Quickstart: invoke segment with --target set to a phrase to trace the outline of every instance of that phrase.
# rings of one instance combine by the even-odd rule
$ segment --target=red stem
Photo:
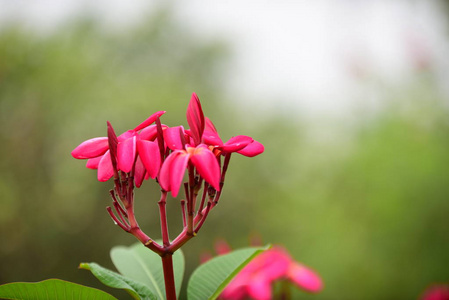
[[[186,217],[185,204],[186,202],[183,198],[181,201],[181,210],[182,214],[183,228],[187,227],[186,226]]]
[[[174,277],[173,264],[172,253],[166,253],[165,255],[161,256],[163,269],[165,286],[166,295],[166,299],[169,300],[176,300],[176,291]]]
[[[209,185],[205,180],[204,183],[203,193],[199,208],[198,209],[198,213],[201,217],[202,215],[202,211],[204,207],[205,200],[209,186]]]
[[[212,201],[208,201],[205,211],[204,215],[203,215],[194,231],[195,233],[196,234],[197,234],[203,225],[207,217],[212,206]]]
[[[163,243],[164,247],[169,247],[170,245],[169,237],[168,226],[166,211],[166,202],[167,192],[163,190],[161,192],[161,197],[159,203],[158,201],[161,226],[161,230]]]
[[[189,186],[187,182],[185,182],[184,185],[184,191],[187,203],[189,200],[189,194],[190,196],[189,191]]]
[[[114,202],[113,204],[118,216],[120,217],[120,221],[121,220],[123,225],[125,225],[125,227],[129,228],[129,225],[125,219],[118,203],[119,202]]]
[[[188,170],[189,180],[189,193],[187,201],[187,231],[188,235],[193,235],[193,219],[194,215],[193,206],[194,199],[192,198],[194,197],[193,190],[195,186],[194,169],[194,165],[189,162]]]
[[[196,235],[193,231],[193,234],[189,234],[187,228],[184,228],[182,232],[173,240],[169,248],[167,249],[171,252],[174,252],[180,248],[189,240],[195,236]]]
[[[123,230],[128,232],[130,228],[121,223],[114,214],[111,207],[108,207],[106,208],[110,216],[113,220],[115,224],[122,228]]]
[[[132,178],[127,180],[124,177],[118,188],[116,186],[116,192],[119,193],[118,189],[123,192],[123,196],[119,196],[122,202],[126,208],[126,212],[122,212],[120,216],[120,212],[122,208],[115,197],[112,192],[115,209],[116,207],[117,212],[122,220],[122,214],[129,222],[127,224],[125,221],[123,225],[112,212],[112,208],[108,208],[108,212],[115,222],[124,230],[132,234],[142,243],[148,248],[159,255],[161,255],[165,253],[164,247],[155,242],[147,235],[141,230],[134,215],[133,186],[131,187],[129,186],[134,184]]]
[[[114,205],[115,207],[115,203],[117,203],[121,213],[126,217],[127,217],[127,214],[121,203],[119,203],[116,197],[116,194],[114,190],[110,190],[109,192],[113,200]]]
[[[224,161],[222,171],[220,182],[220,190],[217,192],[214,203],[216,205],[218,202],[220,198],[222,191],[224,185],[225,177],[229,164],[231,156],[231,153],[226,153]]]

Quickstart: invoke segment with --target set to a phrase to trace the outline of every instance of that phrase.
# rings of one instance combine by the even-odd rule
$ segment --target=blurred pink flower
[[[423,300],[449,300],[449,285],[445,284],[437,284],[439,285],[434,285],[428,288],[424,293],[420,299]]]
[[[239,300],[247,299],[264,300],[268,300],[273,298],[272,291],[273,284],[277,281],[284,280],[288,280],[299,288],[307,292],[314,293],[321,291],[323,287],[322,280],[316,272],[305,266],[293,260],[284,248],[276,246],[259,255],[244,268],[231,282],[225,289],[219,299],[228,300],[226,299]]]

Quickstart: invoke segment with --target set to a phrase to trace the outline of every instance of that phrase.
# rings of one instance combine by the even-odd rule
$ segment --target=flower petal
[[[288,278],[300,288],[306,291],[311,292],[319,292],[323,288],[323,284],[320,277],[315,272],[301,264],[295,262],[291,264],[288,274]]]
[[[107,151],[109,146],[108,143],[108,138],[106,137],[96,137],[98,138],[93,138],[85,141],[75,148],[71,153],[74,158],[81,159],[85,159],[97,157],[102,155]]]
[[[109,149],[103,156],[100,161],[98,165],[98,170],[97,177],[99,181],[103,182],[107,181],[113,176],[114,172],[109,151]]]
[[[101,160],[103,156],[99,156],[94,158],[88,159],[88,160],[86,164],[86,167],[90,169],[97,169],[100,161]]]
[[[167,191],[171,191],[173,197],[177,196],[188,162],[189,158],[189,154],[184,150],[176,150],[169,155],[164,162],[161,168],[159,176],[159,182],[162,188]]]
[[[187,116],[187,121],[190,127],[192,138],[193,136],[194,144],[196,146],[200,144],[205,126],[205,121],[201,105],[198,96],[194,93],[193,93],[187,109],[186,118]]]
[[[156,125],[152,125],[143,129],[139,134],[140,139],[144,140],[148,140],[153,141],[157,136],[157,129]]]
[[[248,157],[253,157],[258,155],[264,152],[264,147],[261,143],[254,140],[254,141],[247,146],[241,150],[236,153],[238,153]]]
[[[191,158],[191,160],[198,172],[208,183],[214,187],[217,191],[220,190],[220,167],[218,163],[217,159],[214,154],[210,151],[206,145],[202,144],[196,147]]]
[[[156,142],[147,141],[143,140],[137,140],[137,147],[139,156],[143,165],[149,174],[152,179],[156,178],[159,172],[161,161],[160,153],[158,145]]]
[[[271,286],[270,282],[256,276],[257,277],[253,278],[247,288],[250,298],[256,300],[268,300],[272,299],[272,293]]]
[[[138,134],[137,133],[137,132],[133,130],[129,130],[125,132],[119,136],[118,137],[118,142],[122,142]]]
[[[137,137],[135,136],[133,137],[128,139],[118,144],[117,155],[118,169],[122,170],[122,171],[127,173],[131,171],[135,160],[136,154],[136,141]]]
[[[258,256],[241,271],[246,272],[251,274],[255,274],[264,278],[264,280],[271,281],[279,279],[285,277],[288,272],[290,266],[292,261],[291,258],[286,251],[278,247],[276,247],[266,251],[262,253]]]
[[[184,135],[184,130],[183,126],[178,126],[174,127],[170,127],[166,128],[163,132],[164,138],[164,140],[167,146],[172,150],[182,150],[185,148],[184,147],[182,139],[182,135]]]
[[[236,280],[234,278],[231,282],[225,289],[221,294],[219,299],[228,300],[243,300],[248,299],[247,287],[244,285],[240,285],[234,284],[232,283]]]
[[[137,157],[135,167],[134,179],[135,185],[138,189],[140,187],[143,181],[146,176],[146,171],[144,166],[140,158],[141,157]]]
[[[166,112],[167,111],[159,111],[153,114],[143,122],[137,126],[134,130],[134,131],[138,131],[152,124],[155,120]]]
[[[212,122],[209,118],[205,117],[205,130],[207,130],[211,131],[215,133],[217,133],[217,131],[213,123]]]
[[[253,142],[254,141],[251,137],[242,135],[241,135],[230,138],[225,144],[218,148],[220,149],[224,152],[230,153],[239,151],[243,149]]]
[[[222,146],[223,144],[223,143],[218,134],[218,133],[209,130],[205,130],[203,133],[202,139],[204,144],[212,146]]]
[[[107,130],[108,142],[111,158],[111,160],[114,170],[117,170],[117,153],[118,139],[114,130],[110,122],[108,120],[107,122]]]

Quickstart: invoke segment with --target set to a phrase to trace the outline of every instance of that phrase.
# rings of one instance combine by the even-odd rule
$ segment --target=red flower
[[[155,145],[149,139],[153,138],[154,127],[150,126],[155,120],[165,113],[165,111],[159,111],[152,115],[146,120],[133,129],[126,132],[117,137],[117,147],[116,160],[118,169],[128,174],[132,169],[136,161],[137,170],[138,175],[142,174],[141,162],[149,174],[154,179],[157,175],[156,169],[158,169],[158,159],[160,164],[159,149],[156,156]],[[107,181],[113,176],[114,170],[111,158],[108,139],[107,137],[99,137],[85,141],[75,148],[71,153],[74,158],[81,159],[88,159],[86,167],[99,170],[97,176],[99,181]],[[136,156],[140,149],[142,150],[140,157],[143,157],[142,162]],[[149,162],[150,155],[153,160],[152,166]]]
[[[200,176],[219,192],[220,188],[220,166],[215,156],[208,146],[201,143],[205,125],[204,115],[197,95],[193,93],[192,97],[187,109],[187,119],[190,129],[187,133],[182,126],[167,128],[164,131],[164,140],[167,146],[173,151],[166,159],[161,168],[159,178],[159,182],[162,188],[167,191],[171,191],[173,197],[177,196],[186,170],[190,162]]]
[[[253,157],[260,154],[264,152],[264,146],[260,143],[254,140],[250,136],[239,135],[231,138],[225,143],[222,142],[214,125],[210,119],[206,118],[206,124],[204,132],[202,138],[204,143],[215,148],[224,154],[236,152],[245,156],[249,157]]]
[[[118,172],[122,172],[133,178],[136,186],[140,187],[144,179],[155,178],[159,175],[159,183],[164,190],[171,191],[173,196],[177,196],[186,169],[189,169],[190,182],[197,174],[217,191],[221,190],[230,157],[226,157],[223,166],[223,170],[221,174],[221,161],[220,154],[226,155],[236,152],[249,157],[256,156],[264,151],[264,146],[250,137],[241,135],[233,137],[224,144],[220,138],[212,122],[204,116],[198,96],[193,93],[187,109],[186,115],[190,130],[184,130],[183,126],[173,127],[161,126],[151,125],[166,111],[160,111],[154,114],[135,128],[116,137],[111,125],[108,124],[108,137],[94,138],[82,143],[72,151],[72,156],[78,159],[88,159],[86,166],[92,169],[98,169],[98,181],[107,181],[113,176],[119,176]],[[220,195],[218,192],[217,201]]]
[[[159,182],[162,188],[167,191],[171,191],[173,197],[176,197],[180,188],[184,174],[189,162],[190,161],[197,171],[200,176],[218,191],[220,188],[219,184],[220,176],[220,167],[214,154],[210,151],[206,145],[202,144],[195,147],[186,146],[186,150],[175,150],[166,159],[160,171]]]

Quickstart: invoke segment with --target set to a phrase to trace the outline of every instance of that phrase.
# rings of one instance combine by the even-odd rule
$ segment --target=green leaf
[[[264,250],[269,249],[269,246],[265,247],[254,247],[237,250],[225,255],[219,256],[214,258],[200,266],[195,270],[190,278],[187,289],[187,295],[189,300],[216,299],[233,278],[237,275],[239,271],[245,267],[250,261]]]
[[[146,285],[135,281],[103,267],[95,263],[81,263],[79,267],[82,269],[90,270],[94,276],[107,286],[114,288],[126,290],[134,299],[151,300],[156,300],[157,298]]]
[[[156,295],[158,299],[165,299],[165,289],[164,280],[161,257],[147,248],[142,243],[137,243],[129,247],[119,246],[113,248],[110,253],[112,261],[119,272],[123,275],[146,285]],[[176,293],[179,297],[184,271],[184,257],[181,250],[177,250],[173,255],[173,263],[175,278]]]
[[[6,284],[0,286],[0,298],[5,299],[36,300],[34,299],[45,300],[56,300],[60,299],[69,300],[89,299],[102,300],[117,300],[116,298],[109,294],[100,290],[61,280],[57,279],[50,279],[44,281],[33,283],[18,282]]]

